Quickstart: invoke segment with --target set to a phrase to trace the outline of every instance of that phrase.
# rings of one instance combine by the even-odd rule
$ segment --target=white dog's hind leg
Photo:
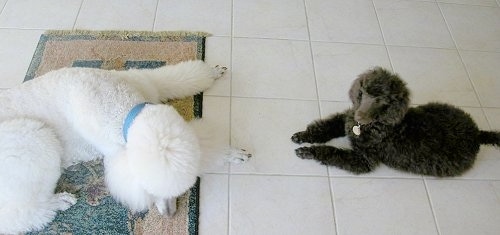
[[[209,88],[215,80],[223,76],[227,68],[219,66],[213,67],[200,60],[182,62],[174,65],[168,65],[155,69],[135,69],[124,71],[116,71],[120,76],[129,82],[146,97],[152,102],[165,101],[169,99],[181,98],[191,96],[199,93]]]
[[[41,121],[23,118],[19,118],[5,121],[0,123],[0,234],[6,233],[13,234],[42,229],[54,218],[57,210],[64,210],[76,203],[75,197],[67,193],[54,194],[57,182],[61,174],[61,161],[62,147],[53,130]]]
[[[66,192],[62,192],[62,193],[56,193],[52,199],[52,205],[53,203],[55,209],[61,211],[63,211],[69,209],[72,205],[76,204],[77,200],[74,195]]]

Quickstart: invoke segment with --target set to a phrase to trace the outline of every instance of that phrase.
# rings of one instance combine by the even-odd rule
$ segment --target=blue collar
[[[131,109],[127,115],[124,121],[123,128],[123,136],[125,140],[126,143],[127,141],[127,136],[128,130],[132,124],[134,120],[137,116],[147,104],[152,104],[148,102],[146,102],[138,104]]]

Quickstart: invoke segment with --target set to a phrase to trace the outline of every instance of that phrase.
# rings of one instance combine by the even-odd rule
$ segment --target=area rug
[[[121,70],[133,68],[153,68],[168,64],[175,64],[184,60],[204,59],[205,33],[192,32],[152,32],[108,31],[49,31],[41,36],[30,66],[26,75],[25,80],[35,79],[46,72],[63,67],[88,67]],[[172,218],[160,215],[154,207],[144,213],[132,213],[125,207],[113,200],[104,184],[104,172],[102,160],[90,161],[72,166],[65,170],[58,184],[56,191],[65,191],[75,194],[78,200],[76,204],[67,210],[58,213],[55,219],[42,231],[35,232],[30,234],[169,234],[181,235],[186,234],[192,235],[198,234],[199,194],[200,180],[185,194],[177,201],[178,211]],[[201,117],[203,95],[199,95],[181,100],[168,101],[176,107],[179,112],[187,120]]]

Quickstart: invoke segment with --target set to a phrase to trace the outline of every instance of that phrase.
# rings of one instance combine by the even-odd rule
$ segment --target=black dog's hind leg
[[[296,133],[291,137],[292,141],[298,144],[307,143],[324,143],[334,138],[338,137],[345,136],[345,113],[336,114],[326,119],[322,119],[315,121],[307,126],[306,130],[301,132]]]
[[[356,174],[367,173],[373,170],[378,164],[378,162],[359,155],[351,150],[340,149],[332,146],[320,145],[317,145],[309,147],[302,147],[295,150],[298,157],[304,159],[313,159],[318,161],[325,165],[334,166],[338,167]]]

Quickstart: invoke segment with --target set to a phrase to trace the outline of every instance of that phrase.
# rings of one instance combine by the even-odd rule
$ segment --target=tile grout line
[[[313,73],[316,91],[317,105],[319,113],[319,118],[322,118],[323,111],[321,105],[321,101],[320,97],[318,81],[316,71],[315,61],[314,57],[313,48],[311,37],[311,33],[309,25],[309,17],[308,13],[307,0],[303,0],[304,9],[304,13],[306,18],[306,23],[308,35],[308,40],[309,48],[311,59]],[[330,204],[332,211],[334,229],[336,234],[339,234],[337,220],[336,209],[335,205],[334,194],[332,186],[332,179],[330,176],[330,172],[327,166],[325,166],[327,175],[328,188],[330,193]]]
[[[157,20],[159,5],[161,0],[157,0],[155,11],[153,22],[153,23],[151,31],[154,32],[156,28],[156,21],[157,23],[156,19]]]
[[[446,48],[448,47],[428,46],[407,45],[395,44],[390,44],[386,42],[382,44],[372,43],[350,42],[343,41],[339,41],[311,40],[291,39],[275,38],[253,37],[235,36],[232,38],[243,39],[265,40],[280,41],[305,42],[321,43],[328,44],[340,44],[355,45],[378,46],[396,47],[411,48],[429,49],[448,50],[456,50],[456,47],[452,47]],[[491,51],[475,49],[467,49],[466,51],[480,52],[499,53],[498,51]],[[382,37],[384,41],[386,40],[382,31]],[[474,6],[472,5],[463,5],[466,6]],[[450,5],[457,5],[455,4],[447,4]],[[217,37],[223,37],[218,35],[217,35]],[[381,27],[380,25],[379,23],[379,27]],[[378,14],[377,17],[378,19]]]
[[[86,0],[82,0],[80,4],[79,8],[74,21],[73,24],[72,29],[75,30],[76,24],[78,20],[80,14],[84,3],[85,1]]]
[[[313,52],[313,48],[311,40],[311,35],[309,25],[309,18],[307,12],[307,7],[306,0],[303,0],[304,12],[306,20],[307,31],[308,35],[308,40],[307,40],[309,47],[312,69],[315,85],[316,94],[316,98],[319,114],[319,118],[321,118],[322,111],[321,108],[320,101],[319,88],[316,71],[315,62]]]
[[[0,10],[0,16],[2,14],[6,6],[9,1],[10,0],[7,0],[4,4]]]
[[[366,176],[350,175],[328,176],[327,174],[323,175],[301,174],[272,173],[255,173],[240,172],[230,174],[236,176],[268,176],[291,177],[316,178],[323,178],[328,177],[334,179],[366,179],[389,180],[416,180],[423,179],[430,180],[453,181],[459,181],[482,182],[500,182],[500,179],[488,178],[436,178],[423,175],[421,176],[418,175],[414,177],[392,176]],[[216,175],[230,175],[226,172],[203,172],[203,174]]]
[[[440,230],[438,221],[435,210],[434,206],[432,202],[432,197],[431,197],[426,178],[421,179],[423,180],[424,188],[425,188],[427,197],[431,211],[435,224],[435,225],[437,232],[439,235],[442,234]]]
[[[231,74],[229,85],[229,129],[228,127],[229,135],[229,145],[232,146],[232,124],[233,102],[233,58],[234,36],[234,26],[235,28],[234,21],[235,23],[234,14],[234,0],[230,0],[231,8],[231,24],[230,41],[229,58],[230,56],[229,66],[231,70]],[[232,222],[231,217],[232,213],[231,206],[231,183],[232,175],[231,168],[232,164],[229,162],[227,170],[228,173],[227,178],[227,216],[226,220],[227,222],[226,234],[229,235],[231,234],[231,226]]]
[[[461,63],[467,75],[470,85],[471,85],[482,112],[483,116],[486,117],[486,122],[487,120],[490,130],[492,126],[483,108],[483,103],[482,105],[481,97],[471,77],[470,71],[469,70],[464,60],[460,49],[459,48],[455,38],[453,34],[449,23],[442,9],[441,4],[441,3],[436,2],[436,4],[439,10],[448,30],[448,32],[455,46],[455,49],[459,57]]]
[[[383,46],[385,47],[386,54],[388,57],[390,63],[391,69],[394,72],[396,72],[394,68],[393,61],[389,52],[388,46],[386,40],[384,33],[382,29],[382,24],[374,0],[371,0],[372,4],[375,15],[377,19],[377,21],[382,38],[383,42]]]
[[[330,192],[330,196],[331,204],[333,215],[333,222],[335,227],[335,231],[337,235],[341,234],[339,232],[337,217],[337,214],[335,200],[335,195],[334,190],[332,184],[332,177],[330,177],[330,171],[326,165],[326,168],[328,176],[328,187]]]
[[[256,99],[267,100],[288,101],[296,101],[313,102],[317,100],[313,99],[292,98],[280,97],[275,97],[253,96],[232,96],[232,98],[245,99]],[[488,106],[484,106],[480,107],[481,106],[461,105],[455,105],[462,108],[483,108],[496,109],[500,109],[499,107]],[[321,99],[318,101],[322,102],[337,103],[351,103],[347,100],[336,100]],[[203,96],[210,97],[215,97],[230,98],[230,96],[222,95],[205,95]],[[423,103],[411,103],[411,105],[420,105],[425,104],[425,102]]]

